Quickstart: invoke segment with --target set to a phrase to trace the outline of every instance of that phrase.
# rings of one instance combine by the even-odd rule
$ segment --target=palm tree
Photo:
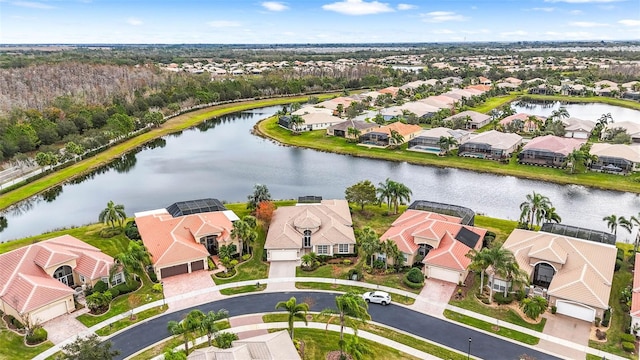
[[[556,211],[556,207],[551,207],[549,208],[544,210],[544,214],[543,219],[548,222],[552,222],[560,223],[562,220],[560,216]]]
[[[509,250],[502,247],[494,247],[488,248],[485,255],[486,257],[485,261],[488,265],[492,267],[492,272],[490,277],[491,281],[490,294],[490,303],[493,299],[493,286],[495,278],[495,275],[499,275],[506,280],[509,273],[509,270],[515,260],[513,253]]]
[[[348,136],[352,138],[357,140],[359,137],[361,133],[362,132],[358,129],[354,127],[349,127],[348,126],[347,131]]]
[[[602,220],[607,222],[607,225],[609,229],[610,229],[612,234],[617,235],[617,229],[619,224],[619,220],[617,216],[614,214],[611,215],[603,217],[603,219]]]
[[[257,233],[255,229],[257,225],[257,221],[255,217],[250,215],[246,215],[241,220],[237,220],[233,223],[233,227],[231,231],[231,236],[236,239],[239,243],[240,252],[240,256],[242,256],[244,246],[249,244],[257,238]]]
[[[567,155],[565,162],[565,166],[569,166],[569,171],[572,175],[573,174],[576,168],[581,166],[585,164],[586,159],[583,152],[582,151],[578,149],[574,149],[572,152]]]
[[[351,291],[349,292],[335,297],[336,309],[326,309],[321,312],[321,315],[329,316],[327,323],[327,327],[336,316],[339,320],[340,328],[340,338],[339,343],[341,355],[340,358],[344,358],[344,348],[345,344],[344,337],[344,327],[347,326],[353,329],[356,334],[358,324],[364,324],[368,320],[370,320],[370,316],[368,312],[368,305],[360,295]]]
[[[303,118],[299,115],[292,115],[291,118],[290,122],[292,126],[294,131],[297,132],[300,130],[300,125],[304,124],[305,122],[304,118]]]
[[[271,201],[271,196],[269,191],[266,185],[256,184],[254,187],[253,193],[248,196],[247,209],[255,210],[260,202],[265,201]]]
[[[391,259],[393,259],[395,265],[399,265],[396,260],[400,257],[401,253],[396,243],[392,239],[388,239],[385,241],[381,242],[380,249],[386,256],[385,267],[385,271],[388,267],[388,264]]]
[[[447,156],[450,152],[451,148],[459,144],[458,143],[457,141],[454,137],[450,136],[446,137],[445,136],[441,136],[438,141],[438,145],[439,145],[441,151]]]
[[[565,107],[561,107],[558,109],[553,111],[549,117],[547,118],[549,119],[560,120],[563,118],[568,118],[571,116],[570,115],[566,109]]]
[[[397,131],[395,130],[391,130],[390,135],[390,139],[393,145],[397,147],[404,143],[404,136]]]
[[[476,249],[471,249],[465,256],[472,260],[469,266],[472,271],[479,271],[481,275],[481,281],[479,289],[479,292],[482,293],[484,286],[484,276],[485,272],[489,265],[487,256],[488,248],[485,248],[480,251],[474,250]]]
[[[130,272],[141,272],[151,263],[150,254],[145,246],[140,242],[134,241],[130,241],[126,251],[116,255],[114,265],[111,272],[115,272],[122,265],[124,268],[125,277],[129,277]]]
[[[361,360],[365,357],[363,355],[372,354],[372,351],[364,344],[359,342],[359,338],[356,334],[350,338],[350,340],[345,345],[347,352],[351,355],[354,360]]]
[[[409,202],[410,200],[410,196],[412,195],[412,191],[404,184],[393,181],[391,183],[391,201],[394,206],[394,214],[398,214],[399,206],[400,203]]]
[[[99,213],[99,221],[106,224],[110,223],[112,228],[115,228],[116,221],[121,227],[123,222],[126,218],[126,214],[124,209],[124,205],[120,204],[116,205],[113,201],[109,201],[106,208]]]
[[[537,226],[539,225],[543,217],[545,211],[549,209],[552,205],[548,197],[545,196],[534,191],[533,193],[526,196],[526,201],[520,204],[520,208],[521,212],[520,221],[523,222],[527,229],[532,229],[534,225],[534,219]]]
[[[632,215],[631,219],[627,219],[623,216],[620,216],[618,220],[618,224],[624,229],[628,231],[629,234],[631,234],[633,230],[634,224],[634,218]]]
[[[189,352],[189,342],[193,337],[193,333],[200,328],[202,320],[205,316],[200,310],[191,310],[183,320],[179,322],[175,321],[169,321],[167,327],[168,331],[173,335],[182,335],[185,347],[185,351],[188,356]]]
[[[282,309],[288,312],[288,324],[289,332],[291,339],[294,339],[294,320],[296,319],[304,321],[305,325],[308,323],[306,315],[309,310],[309,305],[303,302],[298,304],[295,297],[291,297],[288,301],[281,301],[276,304],[275,309]]]
[[[392,189],[394,182],[388,178],[384,181],[386,182],[381,182],[378,184],[379,186],[376,190],[377,195],[378,193],[378,200],[381,204],[386,201],[389,210],[391,209],[392,191]]]
[[[212,346],[212,340],[215,334],[220,330],[216,322],[223,319],[228,318],[229,314],[227,310],[221,308],[218,312],[210,311],[202,318],[200,326],[200,330],[207,336],[209,346]]]
[[[527,317],[536,320],[540,314],[544,312],[548,304],[547,300],[543,297],[539,296],[536,296],[532,298],[526,298],[522,300],[521,306],[523,311]]]
[[[360,249],[362,250],[366,257],[370,259],[371,263],[371,267],[373,267],[373,261],[375,252],[380,250],[381,243],[378,236],[373,228],[366,226],[361,230],[359,234],[360,244]]]

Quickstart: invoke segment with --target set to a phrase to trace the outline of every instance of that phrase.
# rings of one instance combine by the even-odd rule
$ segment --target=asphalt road
[[[391,305],[385,307],[375,304],[371,304],[369,310],[372,320],[396,328],[450,347],[466,353],[469,345],[468,339],[471,338],[471,354],[478,357],[489,360],[518,360],[520,355],[527,354],[538,360],[558,358],[488,335],[399,306]],[[190,310],[199,309],[204,312],[215,311],[223,308],[229,311],[230,317],[254,313],[271,312],[275,311],[275,305],[278,301],[287,300],[293,295],[300,301],[307,297],[314,298],[316,303],[310,311],[320,311],[327,308],[335,308],[334,294],[317,292],[286,292],[282,293],[262,293],[236,297],[205,304],[181,311],[168,314],[143,323],[118,334],[110,339],[113,343],[113,348],[121,352],[115,359],[122,359],[165,338],[171,336],[167,329],[167,323],[171,320],[180,321]]]

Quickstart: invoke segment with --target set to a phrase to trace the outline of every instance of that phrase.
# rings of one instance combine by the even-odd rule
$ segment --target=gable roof
[[[381,126],[375,123],[370,123],[363,121],[361,121],[350,119],[334,125],[330,125],[329,129],[336,130],[340,130],[347,131],[348,128],[354,128],[359,130],[363,130],[367,129],[380,127]]]
[[[195,259],[200,259],[209,255],[204,246],[198,242],[200,237],[207,235],[218,235],[217,240],[222,243],[231,240],[230,233],[233,226],[231,219],[238,218],[232,211],[217,211],[187,215],[173,218],[164,208],[159,210],[140,214],[135,220],[143,242],[151,255],[152,264],[160,267],[189,261]]]
[[[550,135],[543,136],[537,137],[534,138],[524,145],[523,150],[542,150],[560,154],[566,156],[575,150],[580,148],[586,141],[586,139],[567,138]]]
[[[616,255],[616,247],[612,245],[595,242],[554,234],[519,229],[515,229],[504,243],[503,247],[512,251],[521,269],[529,274],[533,274],[536,259],[563,264],[553,278],[548,289],[549,295],[570,300],[603,309],[608,307]],[[559,261],[564,259],[564,263]]]
[[[423,130],[416,136],[419,137],[433,138],[438,139],[442,137],[452,137],[458,141],[463,138],[469,135],[469,132],[460,129],[454,130],[448,128],[441,127],[434,128]]]
[[[43,241],[5,253],[0,255],[0,299],[20,313],[26,313],[75,293],[72,289],[46,273],[44,269],[53,267],[74,259],[76,263],[74,271],[92,280],[108,275],[110,269],[114,262],[111,257],[101,252],[101,250],[86,243],[70,235],[65,235]]]
[[[355,236],[353,230],[351,217],[346,200],[322,200],[321,203],[307,204],[299,204],[295,206],[278,207],[274,212],[265,243],[264,249],[302,249],[302,239],[305,230],[312,230],[312,243],[320,245],[355,244]]]
[[[492,118],[488,115],[473,111],[469,110],[467,110],[451,116],[444,119],[443,122],[450,120],[452,120],[458,118],[463,118],[467,116],[471,119],[471,123],[483,123]]]
[[[596,124],[594,121],[589,120],[585,120],[573,117],[566,119],[562,119],[562,121],[565,125],[565,131],[578,131],[591,132],[595,128]]]
[[[634,163],[640,163],[640,146],[634,146],[623,144],[595,143],[594,143],[590,149],[590,153],[599,157],[605,157],[620,158],[625,159]]]
[[[633,280],[632,299],[630,314],[633,316],[640,316],[640,256],[635,256],[634,270],[635,268]]]
[[[400,134],[407,140],[406,137],[411,134],[418,133],[423,129],[418,125],[405,124],[398,121],[388,125],[382,126],[374,131],[380,133],[384,133],[390,136],[392,131],[396,131]]]

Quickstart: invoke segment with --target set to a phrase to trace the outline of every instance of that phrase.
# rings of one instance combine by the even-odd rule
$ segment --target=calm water
[[[570,116],[586,120],[596,121],[604,114],[611,113],[614,122],[631,121],[636,122],[640,122],[640,111],[621,107],[616,107],[605,104],[595,103],[584,103],[562,104],[556,101],[543,104],[533,104],[529,103],[523,106],[516,104],[512,106],[516,112],[521,112],[533,115],[545,116],[549,116],[553,111],[558,109],[562,106],[566,108]]]
[[[244,202],[256,183],[266,184],[274,199],[289,199],[304,195],[319,195],[325,198],[343,198],[345,188],[366,178],[376,184],[388,178],[404,183],[413,190],[413,199],[423,199],[467,206],[480,213],[495,217],[516,220],[519,216],[519,205],[530,192],[536,191],[548,196],[562,218],[564,223],[606,231],[602,217],[612,214],[630,216],[640,212],[640,197],[634,194],[611,191],[601,191],[573,185],[567,186],[453,169],[442,169],[345,156],[304,149],[285,147],[251,135],[250,130],[258,120],[272,115],[279,108],[273,107],[245,112],[207,121],[203,125],[157,141],[136,153],[128,156],[82,181],[66,185],[7,211],[8,226],[0,235],[2,241],[38,234],[51,229],[96,222],[99,214],[109,200],[123,204],[128,214],[140,211],[165,207],[177,201],[211,197],[230,202]],[[604,110],[613,114],[616,108],[609,107]]]

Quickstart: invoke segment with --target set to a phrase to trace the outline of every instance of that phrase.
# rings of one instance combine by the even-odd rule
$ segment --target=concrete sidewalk
[[[256,284],[258,282],[262,284],[279,283],[275,288],[285,288],[295,289],[295,282],[318,282],[363,287],[397,294],[417,300],[413,305],[406,307],[425,314],[439,317],[446,321],[450,321],[442,315],[433,314],[433,310],[426,309],[424,304],[439,308],[443,305],[437,304],[421,297],[417,294],[402,290],[379,285],[349,280],[322,278],[292,277],[294,278],[283,278],[252,280],[221,285],[215,285],[209,288],[201,289],[144,305],[133,310],[136,313],[162,305],[166,302],[169,307],[168,313],[187,307],[200,305],[217,299],[220,290],[230,288]],[[625,358],[552,336],[477,313],[447,304],[444,308],[452,311],[506,328],[514,330],[576,350],[610,360],[627,360]],[[99,329],[129,316],[130,311],[113,317],[93,326],[81,334],[85,336],[94,332]],[[73,342],[79,334],[73,334],[66,340],[33,358],[43,360],[59,351],[63,345]],[[506,341],[514,342],[522,346],[529,346],[511,339],[500,337]],[[458,325],[467,327],[474,330],[484,332],[476,328],[470,327],[454,321]],[[551,355],[569,359],[569,357],[557,354]],[[275,290],[269,291],[269,286],[265,292],[280,292],[281,290]],[[497,336],[493,333],[485,332],[492,336]],[[538,346],[535,350],[541,350]]]

